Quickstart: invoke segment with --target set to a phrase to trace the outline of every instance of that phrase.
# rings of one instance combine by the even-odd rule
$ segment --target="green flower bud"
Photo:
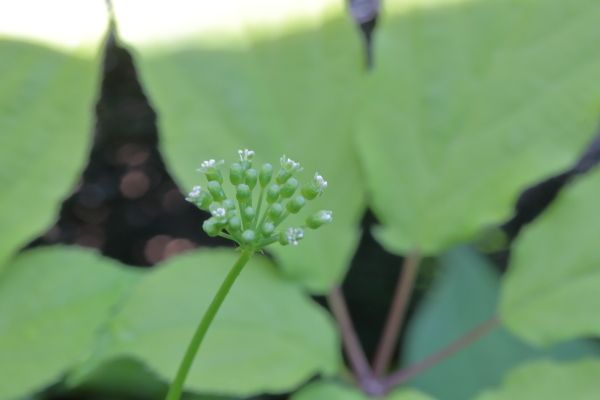
[[[194,204],[199,208],[203,210],[208,210],[208,208],[213,201],[212,196],[208,192],[203,190],[200,186],[194,186],[192,190],[185,199]]]
[[[280,244],[285,245],[291,244],[292,245],[298,245],[299,241],[304,238],[304,231],[300,228],[288,228],[287,230],[279,234],[279,240]]]
[[[326,210],[321,210],[310,216],[306,220],[306,224],[309,228],[313,229],[317,229],[323,225],[331,223],[333,219],[332,215],[332,211]]]
[[[217,169],[214,170],[209,172],[208,172],[205,174],[208,181],[216,181],[222,184],[223,183],[223,179],[221,171]]]
[[[218,167],[223,164],[223,160],[217,162],[213,159],[210,159],[201,163],[201,167],[197,171],[204,173],[208,181],[215,181],[219,183],[223,183],[223,178],[221,173]]]
[[[225,200],[226,196],[221,185],[218,181],[209,181],[207,185],[209,191],[213,198],[217,201],[221,201]]]
[[[249,206],[245,208],[244,207],[243,214],[244,220],[250,222],[254,219],[255,215],[255,210],[253,207]]]
[[[287,202],[286,206],[287,210],[291,213],[294,214],[298,213],[304,206],[306,202],[303,196],[299,195]]]
[[[267,194],[266,199],[269,204],[271,204],[277,201],[279,197],[280,191],[280,187],[276,184],[272,184],[268,187],[267,192]]]
[[[229,168],[229,179],[235,190],[235,195],[228,199],[223,187],[223,178],[219,168],[223,161],[208,160],[203,162],[199,170],[207,176],[208,184],[205,191],[198,186],[194,187],[186,199],[202,209],[209,211],[211,215],[202,225],[203,230],[210,236],[220,236],[228,237],[246,249],[259,250],[277,241],[283,245],[297,245],[304,236],[304,228],[289,228],[281,232],[277,227],[291,214],[297,214],[305,207],[306,203],[322,194],[329,183],[316,172],[312,181],[300,187],[296,173],[303,170],[299,163],[283,156],[280,160],[281,167],[275,176],[273,165],[266,163],[259,168],[252,168],[254,151],[245,149],[238,151],[240,160],[231,164]],[[332,221],[332,211],[322,210],[306,219],[307,227],[315,229]],[[261,189],[255,205],[253,190],[259,183]]]
[[[256,170],[252,168],[245,170],[245,183],[252,189],[255,187],[258,179],[258,174]]]
[[[226,216],[228,219],[233,217],[238,216],[238,214],[237,210],[233,209],[235,210],[227,210]]]
[[[213,218],[209,218],[203,222],[203,226],[202,227],[205,232],[210,236],[213,237],[218,235],[221,229],[218,224]]]
[[[303,186],[301,190],[302,195],[308,200],[312,200],[317,197],[318,193],[313,187],[309,186]]]
[[[268,237],[269,236],[274,232],[275,228],[274,224],[270,222],[266,222],[262,225],[261,229],[261,233],[262,231],[263,235]]]
[[[242,233],[242,238],[243,242],[249,244],[254,242],[256,238],[256,235],[254,231],[250,229],[246,230]]]
[[[244,177],[244,172],[242,167],[241,164],[237,163],[233,163],[230,168],[230,175],[229,173],[230,180],[233,185],[238,185],[242,183],[243,183]]]
[[[245,184],[239,184],[236,188],[236,197],[240,203],[244,203],[248,202],[251,198],[251,194],[252,194],[251,190],[249,186]]]
[[[273,203],[270,208],[268,214],[269,218],[274,221],[277,221],[281,215],[282,215],[284,210],[282,205],[279,203]]]
[[[222,202],[223,207],[227,210],[235,210],[236,206],[235,202],[232,200],[228,198]]]
[[[282,197],[287,198],[292,197],[299,185],[298,180],[292,177],[290,177],[281,188],[280,193]]]
[[[240,218],[237,215],[230,218],[229,217],[228,226],[230,231],[233,232],[238,232],[241,230],[241,226],[242,226]]]
[[[263,188],[267,186],[271,180],[272,178],[273,171],[273,167],[271,164],[267,163],[262,166],[262,167],[260,171],[259,178],[260,184]]]
[[[280,169],[282,170],[279,170],[277,175],[276,178],[276,182],[281,185],[285,183],[292,175],[292,172],[286,170]]]

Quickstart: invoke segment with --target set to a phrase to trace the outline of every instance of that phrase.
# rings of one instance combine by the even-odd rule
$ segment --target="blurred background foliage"
[[[207,238],[199,229],[205,214],[184,201],[182,194],[199,182],[195,170],[204,158],[232,158],[238,148],[253,148],[261,161],[275,161],[283,153],[302,162],[308,175],[317,170],[331,182],[323,202],[335,211],[335,223],[293,249],[279,249],[253,260],[227,301],[189,378],[188,399],[366,399],[352,383],[341,355],[339,334],[321,296],[342,283],[355,324],[369,358],[373,354],[404,255],[418,248],[425,256],[394,364],[402,367],[419,361],[497,312],[504,325],[476,344],[443,361],[385,398],[391,400],[452,399],[587,399],[599,392],[597,342],[584,339],[599,336],[598,299],[600,263],[596,201],[600,192],[600,174],[591,170],[600,157],[600,142],[593,140],[600,109],[599,3],[594,0],[386,0],[379,15],[379,2],[327,0],[296,1],[232,0],[211,3],[114,1],[109,9],[102,1],[82,2],[63,0],[45,4],[29,1],[6,3],[0,24],[0,95],[0,399],[160,399],[198,318],[235,255],[222,240]]]

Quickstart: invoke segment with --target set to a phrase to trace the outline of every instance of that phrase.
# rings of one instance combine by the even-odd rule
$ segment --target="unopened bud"
[[[239,217],[238,216],[234,216],[230,218],[228,222],[229,229],[234,232],[236,232],[240,231],[241,227],[241,221]]]
[[[230,175],[229,173],[231,183],[234,185],[238,185],[244,182],[244,172],[242,166],[238,163],[233,163],[230,168]]]
[[[292,177],[285,182],[285,183],[281,188],[281,189],[280,193],[282,197],[287,198],[292,197],[299,185],[298,180]]]
[[[268,214],[272,221],[277,221],[280,216],[282,215],[284,210],[282,205],[279,203],[273,203],[270,208]]]
[[[250,200],[251,196],[251,190],[248,185],[244,184],[238,184],[236,188],[236,197],[240,203],[245,203]]]
[[[266,197],[267,203],[271,204],[275,202],[279,199],[280,192],[280,188],[281,187],[276,184],[272,184],[268,187],[267,191],[267,195]]]
[[[245,170],[245,183],[249,186],[251,190],[255,187],[258,179],[258,175],[256,169],[252,168]]]
[[[304,206],[306,202],[303,196],[299,195],[287,202],[286,206],[287,210],[291,213],[294,214],[298,213]]]
[[[273,167],[271,164],[267,163],[262,166],[262,167],[260,171],[259,178],[260,184],[263,188],[267,186],[270,182],[272,178],[273,171]]]
[[[250,229],[246,230],[242,233],[242,240],[246,243],[248,244],[254,242],[256,235],[254,231]]]
[[[255,216],[255,210],[253,207],[247,206],[249,207],[244,208],[243,213],[243,215],[247,221],[252,221]]]
[[[262,233],[266,236],[269,236],[274,232],[275,228],[274,224],[271,222],[265,222],[261,228]]]
[[[225,194],[221,185],[218,181],[209,181],[207,185],[208,189],[214,200],[218,201],[222,201],[226,198]]]
[[[235,202],[233,200],[229,199],[225,199],[222,203],[223,207],[227,210],[235,210],[236,206]]]
[[[209,236],[213,237],[218,235],[220,231],[220,229],[219,225],[215,219],[211,218],[209,218],[203,222],[202,228]]]
[[[276,178],[276,182],[281,185],[285,183],[292,175],[293,174],[289,171],[287,171],[282,169],[280,170],[279,170],[277,175]]]

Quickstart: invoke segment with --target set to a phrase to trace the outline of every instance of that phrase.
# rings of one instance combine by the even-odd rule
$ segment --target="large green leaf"
[[[95,59],[101,38],[106,28],[106,13],[103,1],[83,2],[76,0],[62,0],[47,2],[26,0],[16,2],[3,8],[0,18],[0,65],[0,199],[0,269],[7,258],[52,222],[61,200],[75,184],[75,180],[85,158],[93,120],[93,100],[97,87],[98,63]]]
[[[323,310],[302,293],[299,287],[283,279],[267,261],[256,255],[245,268],[226,300],[209,331],[187,381],[187,389],[217,394],[238,395],[283,391],[293,388],[316,373],[332,373],[337,370],[339,362],[337,353],[338,343],[332,323]],[[172,379],[199,320],[236,257],[233,251],[207,250],[179,257],[145,277],[116,317],[110,330],[113,337],[107,356],[121,355],[139,358],[166,380]]]
[[[305,168],[304,177],[309,180],[317,170],[330,182],[326,195],[311,204],[311,209],[333,209],[335,223],[319,232],[311,232],[297,249],[272,249],[286,271],[316,291],[323,291],[341,278],[348,264],[358,237],[358,221],[362,213],[364,194],[357,161],[352,149],[352,114],[355,110],[357,78],[360,74],[360,56],[358,35],[345,13],[343,0],[298,1],[294,0],[228,0],[208,3],[184,1],[153,3],[127,0],[114,2],[122,38],[134,46],[143,81],[158,112],[162,139],[161,145],[167,162],[181,185],[188,188],[201,181],[196,171],[201,161],[209,158],[232,160],[240,148],[255,149],[259,162],[271,162],[277,166],[282,153],[300,162]]]
[[[166,395],[168,388],[168,382],[161,380],[144,365],[138,361],[131,359],[113,359],[96,369],[69,391],[73,394],[82,398],[87,398],[91,394],[95,394],[94,398],[143,399],[161,399]],[[184,397],[185,400],[233,400],[228,398],[206,395],[200,395],[187,393]]]
[[[536,222],[524,230],[517,240],[511,259],[510,267],[503,286],[501,306],[501,314],[507,325],[518,334],[532,343],[545,344],[576,337],[591,335],[600,336],[600,319],[597,314],[600,307],[600,254],[598,240],[600,233],[600,214],[598,210],[598,199],[600,195],[600,170],[596,170],[564,190],[555,202]]]
[[[367,400],[371,398],[366,396],[356,389],[333,382],[319,381],[309,385],[301,390],[291,397],[291,400]],[[378,397],[378,399],[385,400],[431,400],[431,398],[423,394],[413,390],[406,390],[402,389],[392,393],[384,397]]]
[[[490,264],[473,250],[467,247],[460,247],[447,252],[441,259],[439,275],[430,291],[430,295],[420,304],[415,316],[411,321],[403,348],[404,364],[409,365],[418,362],[447,345],[495,314],[497,298],[500,290],[499,276]],[[415,378],[411,383],[420,389],[437,397],[447,400],[461,400],[471,398],[483,389],[499,384],[508,371],[524,361],[543,356],[551,356],[561,359],[573,359],[588,354],[598,354],[598,346],[586,341],[569,342],[546,351],[532,348],[519,340],[500,326],[473,344],[450,357]]]
[[[576,363],[560,364],[548,361],[528,364],[516,370],[509,375],[500,389],[488,392],[478,397],[477,400],[595,400],[600,392],[600,361],[594,360],[584,360]]]
[[[8,400],[42,388],[56,381],[71,367],[87,358],[94,348],[98,331],[108,318],[125,291],[136,279],[137,274],[91,252],[73,248],[52,247],[23,253],[15,258],[0,275],[0,374],[2,378],[0,386],[0,398]]]
[[[416,247],[427,253],[436,253],[458,242],[472,238],[485,225],[497,222],[508,216],[518,193],[525,185],[568,166],[591,136],[597,124],[600,105],[600,85],[595,84],[600,73],[600,53],[596,50],[600,39],[600,3],[595,0],[566,1],[562,0],[391,0],[386,2],[385,14],[376,37],[375,65],[368,87],[367,100],[358,135],[358,147],[367,177],[374,210],[382,224],[374,233],[390,251],[403,252]]]

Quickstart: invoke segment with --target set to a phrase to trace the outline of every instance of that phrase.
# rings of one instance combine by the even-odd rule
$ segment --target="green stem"
[[[203,316],[186,351],[178,370],[175,378],[170,387],[165,400],[180,400],[185,380],[187,376],[206,333],[219,309],[233,284],[243,268],[247,263],[254,252],[254,249],[248,248],[243,250],[238,259],[225,278]]]
[[[261,188],[257,205],[255,218],[253,222],[253,229],[259,228],[257,229],[260,230],[261,226],[259,223],[260,213],[263,201],[264,193],[264,187],[261,187]]]
[[[289,215],[290,214],[289,211],[285,210],[282,215],[278,218],[278,221],[274,223],[275,227],[278,227]]]
[[[271,208],[271,204],[268,204],[263,214],[262,218],[260,218],[260,221],[259,221],[257,226],[260,228],[264,223],[266,220],[268,216],[268,214]]]
[[[229,240],[236,241],[237,243],[237,240],[231,235],[225,232],[221,232],[217,235],[219,236]]]

